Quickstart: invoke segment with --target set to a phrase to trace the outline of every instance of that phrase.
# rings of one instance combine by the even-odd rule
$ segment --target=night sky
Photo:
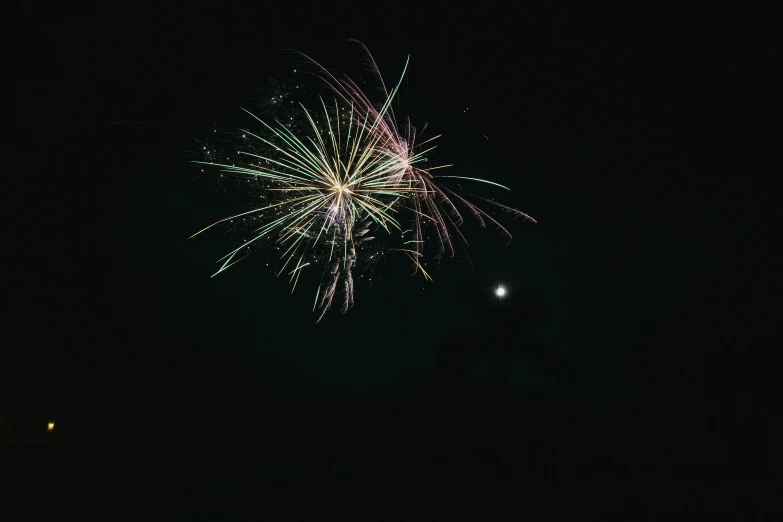
[[[631,414],[659,405],[748,393],[754,403],[771,404],[772,356],[781,308],[779,183],[781,123],[780,47],[771,28],[774,13],[681,9],[603,11],[580,5],[515,11],[373,9],[356,14],[268,7],[159,9],[129,3],[126,7],[24,7],[19,15],[26,37],[18,41],[15,149],[6,170],[5,240],[6,330],[2,369],[9,407],[74,412],[134,411],[141,426],[147,410],[163,411],[210,394],[245,404],[254,393],[271,401],[297,396],[396,394],[420,397],[437,390],[443,374],[437,358],[446,337],[484,331],[484,321],[463,290],[472,287],[488,293],[500,282],[515,296],[535,296],[546,304],[546,316],[530,323],[516,341],[545,344],[569,378],[566,386],[541,359],[510,354],[509,383],[519,390],[609,412]],[[231,236],[218,230],[187,241],[192,233],[233,211],[233,199],[211,178],[199,177],[188,156],[215,125],[250,125],[240,110],[268,77],[285,79],[299,63],[285,48],[303,51],[330,67],[361,76],[361,52],[349,39],[364,41],[389,83],[397,78],[409,53],[412,61],[399,98],[399,111],[432,135],[443,133],[433,161],[456,164],[451,174],[487,178],[511,187],[511,194],[478,187],[536,218],[537,224],[506,219],[514,238],[510,244],[496,231],[465,224],[470,248],[432,268],[433,283],[409,276],[409,265],[400,259],[380,265],[372,288],[357,288],[355,307],[344,316],[334,309],[317,325],[311,309],[315,287],[300,287],[292,297],[287,282],[264,270],[264,256],[250,257],[213,279],[214,262],[229,250]],[[471,381],[492,381],[493,356],[484,353],[469,368]]]

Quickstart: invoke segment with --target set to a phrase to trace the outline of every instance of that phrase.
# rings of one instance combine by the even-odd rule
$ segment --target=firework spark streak
[[[450,165],[423,168],[427,155],[434,147],[420,148],[438,137],[416,145],[414,129],[408,121],[403,134],[398,128],[391,105],[407,70],[407,62],[397,85],[388,91],[370,54],[365,47],[371,68],[381,85],[385,100],[379,107],[348,77],[336,76],[305,55],[335,97],[332,101],[321,100],[316,110],[298,104],[303,127],[297,128],[277,120],[270,123],[245,110],[258,125],[257,130],[241,129],[243,145],[237,150],[233,160],[219,161],[208,155],[207,160],[194,162],[218,169],[223,175],[253,183],[260,189],[265,204],[219,221],[197,232],[195,236],[221,223],[240,221],[251,225],[251,234],[242,244],[219,260],[221,266],[213,276],[224,271],[245,256],[255,244],[265,243],[280,251],[278,276],[287,274],[294,290],[304,269],[321,265],[323,272],[314,303],[320,319],[331,306],[336,293],[343,293],[343,313],[354,304],[354,270],[358,262],[357,249],[375,238],[368,234],[373,227],[389,238],[396,231],[404,240],[402,246],[388,250],[404,252],[426,279],[432,279],[423,266],[426,229],[434,227],[438,244],[437,257],[447,252],[453,256],[455,238],[466,243],[458,227],[464,221],[457,205],[463,206],[485,226],[486,221],[492,222],[511,240],[511,234],[489,214],[452,189],[437,183],[436,178],[453,178],[505,187],[491,181],[461,176],[433,176],[430,171]],[[512,208],[483,199],[515,215],[532,218]]]

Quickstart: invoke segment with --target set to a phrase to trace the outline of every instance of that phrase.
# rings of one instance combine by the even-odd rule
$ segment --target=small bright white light
[[[54,431],[55,423],[50,421],[47,425],[47,430],[50,432]]]
[[[498,286],[495,292],[496,296],[500,298],[504,297],[506,294],[506,289],[502,286]]]

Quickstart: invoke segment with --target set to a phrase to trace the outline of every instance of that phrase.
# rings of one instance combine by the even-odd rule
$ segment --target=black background
[[[522,9],[407,8],[373,4],[352,8],[269,5],[172,8],[135,5],[39,7],[31,3],[16,14],[16,127],[5,192],[5,331],[1,406],[14,421],[9,452],[43,437],[48,418],[58,418],[57,444],[47,450],[69,459],[77,446],[105,473],[106,455],[117,461],[110,476],[145,484],[164,470],[244,469],[253,482],[259,470],[304,465],[295,474],[389,477],[463,472],[466,477],[583,479],[626,476],[771,480],[780,474],[780,409],[774,397],[780,309],[780,50],[772,10],[664,7],[599,9],[578,4]],[[433,284],[410,278],[402,259],[379,268],[374,286],[357,290],[356,307],[344,316],[331,312],[317,325],[311,311],[314,288],[299,288],[295,294],[265,269],[263,256],[246,260],[212,280],[214,261],[228,251],[230,236],[219,232],[187,241],[190,234],[232,211],[232,200],[213,179],[200,177],[187,156],[214,125],[245,125],[240,108],[267,77],[287,77],[298,62],[286,49],[302,50],[328,66],[361,77],[361,52],[348,38],[363,40],[390,84],[411,55],[398,111],[441,138],[433,160],[456,165],[450,174],[488,178],[512,188],[510,195],[479,187],[537,218],[538,224],[507,220],[515,239],[509,245],[498,232],[467,223],[468,249],[432,268]],[[498,282],[508,286],[511,322],[528,325],[508,343],[544,348],[508,353],[508,386],[493,385],[495,357],[476,340],[500,311],[466,298],[466,287],[489,293]],[[545,303],[545,315],[534,318],[514,305],[531,301]],[[207,481],[229,483],[217,470]]]

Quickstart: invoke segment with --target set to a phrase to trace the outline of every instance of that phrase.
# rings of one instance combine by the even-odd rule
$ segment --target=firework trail
[[[396,123],[392,103],[407,70],[407,60],[398,84],[388,90],[372,57],[364,47],[371,68],[381,87],[385,100],[378,106],[347,76],[334,74],[304,54],[335,97],[329,103],[322,99],[316,111],[299,103],[301,127],[277,120],[270,123],[245,110],[260,125],[258,130],[241,129],[240,145],[233,155],[209,150],[206,160],[194,162],[218,169],[221,173],[254,184],[265,204],[216,222],[193,235],[197,235],[220,223],[240,221],[250,227],[250,238],[218,261],[223,263],[213,276],[224,271],[245,256],[255,244],[264,243],[279,251],[282,266],[276,275],[288,274],[294,290],[303,270],[308,267],[322,266],[321,282],[317,289],[314,308],[319,310],[319,321],[331,307],[336,294],[343,294],[343,313],[354,304],[354,269],[361,260],[357,255],[375,237],[368,235],[373,227],[384,231],[387,238],[396,230],[404,240],[395,250],[407,254],[415,269],[431,280],[422,263],[427,227],[435,228],[438,242],[437,257],[447,252],[453,256],[455,239],[466,242],[458,227],[464,222],[458,204],[474,215],[484,227],[487,220],[499,227],[510,239],[512,234],[486,212],[452,189],[437,183],[431,171],[449,165],[423,168],[426,156],[434,147],[419,149],[436,138],[415,144],[416,132],[408,120],[402,132]],[[530,219],[527,215],[512,208],[484,199],[514,214]],[[487,180],[455,176],[440,176],[487,183],[503,187]],[[273,83],[272,100],[277,104],[280,84]]]

